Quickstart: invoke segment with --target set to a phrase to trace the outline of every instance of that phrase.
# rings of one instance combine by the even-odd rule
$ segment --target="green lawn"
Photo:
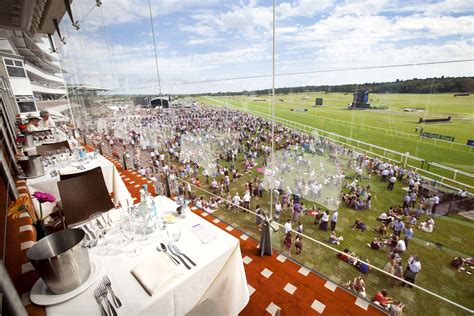
[[[275,113],[277,117],[292,121],[404,153],[406,152],[430,162],[434,162],[472,173],[474,172],[474,149],[464,145],[468,139],[474,139],[474,97],[455,97],[451,94],[428,95],[422,94],[374,94],[370,96],[372,104],[389,106],[387,110],[348,111],[346,107],[353,97],[349,94],[336,93],[327,95],[323,93],[302,93],[298,94],[276,95]],[[218,105],[227,105],[235,108],[254,111],[266,114],[271,114],[271,96],[256,97],[248,96],[222,97],[200,97],[203,103]],[[428,118],[443,117],[452,116],[452,122],[445,124],[423,124],[424,131],[455,137],[455,144],[429,139],[420,139],[415,132],[420,117]],[[458,175],[458,180],[470,185],[474,185],[474,178]],[[402,112],[402,108],[416,108],[425,108],[423,113]],[[324,101],[324,107],[313,107],[315,97],[322,97]],[[449,175],[453,173],[431,167],[430,170],[445,175]],[[416,167],[421,167],[421,162],[409,160],[410,164]],[[292,109],[308,109],[307,112],[290,111]],[[387,154],[391,158],[399,160],[400,156]],[[383,154],[383,151],[372,149],[374,153]],[[424,168],[428,167],[425,162]]]

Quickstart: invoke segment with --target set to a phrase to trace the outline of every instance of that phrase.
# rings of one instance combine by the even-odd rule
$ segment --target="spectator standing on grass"
[[[411,199],[410,194],[407,192],[404,197],[403,200],[403,205],[402,207],[404,208],[409,206]]]
[[[240,196],[239,196],[238,192],[236,192],[232,200],[233,200],[233,212],[236,213],[239,211],[239,208],[241,200]]]
[[[389,176],[389,171],[388,169],[384,169],[383,171],[382,169],[381,176],[382,176],[381,179],[382,182],[386,182],[387,180],[388,174]]]
[[[291,232],[287,232],[285,236],[285,238],[283,242],[286,250],[287,250],[288,256],[289,257],[291,257],[292,238]]]
[[[413,239],[413,237],[414,233],[412,228],[411,225],[407,225],[404,232],[405,236],[404,239],[406,247],[407,249],[408,247],[408,245],[409,241]]]
[[[296,254],[300,254],[302,251],[302,246],[303,248],[302,241],[302,237],[301,235],[297,235],[295,239],[295,244]]]
[[[397,218],[394,223],[393,226],[394,234],[400,236],[402,231],[403,231],[405,227],[404,222]]]
[[[327,231],[328,227],[329,216],[329,212],[327,209],[322,215],[321,221],[319,227],[320,230]]]
[[[247,210],[251,209],[250,208],[250,202],[251,198],[250,193],[247,189],[243,197],[243,207]]]
[[[415,282],[416,275],[421,271],[421,263],[418,256],[414,255],[415,256],[411,256],[408,260],[408,264],[404,274],[404,278],[405,280],[414,284]],[[402,286],[405,286],[412,287],[410,284],[403,283]]]
[[[288,234],[289,231],[290,233],[292,229],[291,224],[291,219],[287,219],[287,220],[284,226],[285,232],[285,234]]]
[[[335,231],[336,226],[338,218],[338,210],[335,210],[332,215],[331,218],[331,229],[329,230],[334,231]]]
[[[356,166],[355,175],[355,179],[359,181],[363,180],[362,179],[362,168],[358,166],[357,168]]]
[[[261,199],[263,197],[263,193],[264,189],[263,181],[260,181],[259,185],[258,186],[258,194]]]
[[[278,200],[277,203],[275,205],[275,211],[274,220],[278,222],[279,222],[281,214],[282,208],[281,204]]]
[[[417,200],[417,195],[415,191],[413,189],[410,194],[410,205],[408,205],[412,208],[414,208]]]
[[[396,181],[397,180],[395,176],[392,175],[389,179],[389,183],[387,187],[387,190],[392,191],[393,191],[394,185]]]

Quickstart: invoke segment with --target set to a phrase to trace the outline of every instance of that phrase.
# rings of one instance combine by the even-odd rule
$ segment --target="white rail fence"
[[[428,180],[440,183],[454,190],[458,190],[460,187],[474,193],[474,186],[470,184],[474,183],[474,174],[462,171],[440,164],[432,162],[428,162],[424,159],[405,153],[400,152],[334,133],[300,123],[285,119],[276,116],[273,118],[270,114],[236,106],[214,98],[206,97],[210,100],[235,109],[253,114],[270,120],[274,119],[277,122],[285,126],[316,136],[323,137],[341,145],[349,147],[368,154],[373,157],[377,157],[387,161],[396,163],[411,168]],[[444,174],[436,173],[428,170],[430,166],[434,166],[442,170]],[[462,175],[466,180],[460,180],[458,175]]]

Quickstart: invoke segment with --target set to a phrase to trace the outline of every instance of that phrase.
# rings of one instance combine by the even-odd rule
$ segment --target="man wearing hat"
[[[56,126],[53,120],[50,118],[49,113],[48,111],[41,111],[40,114],[42,121],[40,121],[39,125],[41,129],[48,129],[56,127]]]
[[[41,130],[40,125],[41,124],[39,124],[42,119],[40,116],[35,113],[30,113],[27,117],[28,120],[27,129],[28,132],[32,132]]]

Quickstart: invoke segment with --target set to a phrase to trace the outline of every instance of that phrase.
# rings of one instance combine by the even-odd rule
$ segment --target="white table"
[[[198,265],[190,270],[185,269],[181,263],[180,268],[182,274],[164,286],[154,296],[149,296],[130,271],[147,256],[156,252],[155,247],[160,243],[160,232],[155,232],[152,236],[153,240],[148,246],[141,246],[141,253],[135,257],[129,257],[124,252],[114,255],[110,255],[96,248],[90,250],[91,256],[95,255],[102,260],[104,267],[103,275],[108,275],[112,283],[114,291],[123,303],[122,307],[117,310],[118,315],[185,315],[201,302],[209,298],[219,305],[226,315],[236,315],[247,305],[249,298],[249,293],[238,239],[220,229],[190,211],[186,217],[171,225],[181,225],[182,231],[178,246]],[[46,308],[46,315],[100,315],[100,309],[93,296],[93,292],[99,281],[95,282],[89,289],[69,301]],[[198,223],[206,226],[216,235],[216,239],[207,244],[203,244],[189,228]],[[160,197],[167,211],[175,210],[177,205],[167,197]]]
[[[131,206],[133,204],[133,200],[127,188],[114,164],[99,154],[96,159],[91,159],[83,166],[88,170],[99,166],[101,167],[105,182],[109,193],[113,193],[113,198],[116,203],[121,202],[125,205],[127,200]],[[60,180],[59,175],[52,177],[48,171],[46,174],[40,177],[26,180],[26,185],[31,196],[36,191],[51,193],[59,202],[60,198],[57,184]],[[43,217],[51,213],[56,203],[43,203]],[[32,200],[37,214],[39,217],[39,204],[33,197]],[[81,173],[81,170],[76,171]]]

